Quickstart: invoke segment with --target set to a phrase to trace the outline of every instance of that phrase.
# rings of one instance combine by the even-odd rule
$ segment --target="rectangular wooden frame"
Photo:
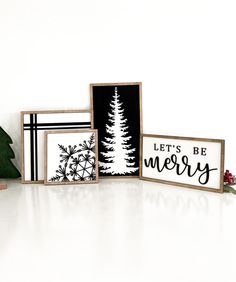
[[[213,139],[201,138],[189,137],[171,136],[165,135],[145,134],[141,134],[140,137],[140,174],[139,176],[141,180],[145,180],[159,183],[166,184],[183,187],[190,188],[207,191],[222,193],[224,192],[224,166],[225,146],[225,140],[219,139]],[[156,179],[152,178],[144,177],[142,176],[143,166],[142,168],[143,147],[143,137],[161,138],[170,139],[181,140],[196,141],[209,142],[220,143],[221,145],[221,157],[220,168],[221,166],[220,173],[220,181],[219,185],[220,189],[216,189],[208,187],[204,187],[195,185],[189,185],[189,184],[170,181]]]
[[[0,190],[4,190],[7,189],[7,184],[5,183],[0,183]]]
[[[91,109],[83,109],[75,110],[77,109],[72,109],[70,110],[54,110],[28,111],[22,111],[20,112],[21,118],[21,176],[22,174],[21,183],[24,184],[40,184],[44,183],[44,180],[40,180],[34,181],[25,180],[25,175],[24,156],[24,115],[27,114],[54,114],[73,113],[90,113],[91,119],[91,129],[92,127],[92,113]]]
[[[84,184],[93,184],[98,183],[99,179],[98,164],[98,131],[95,129],[88,129],[86,130],[80,129],[76,130],[65,130],[45,131],[44,134],[44,161],[44,184],[47,185],[51,185],[55,186],[60,185],[65,185]],[[96,179],[94,182],[93,180],[89,181],[82,181],[64,182],[48,182],[47,179],[47,166],[48,150],[47,152],[48,136],[50,134],[59,134],[78,133],[88,133],[90,132],[94,132],[96,137],[95,139],[96,149],[95,147],[96,165]]]
[[[119,82],[117,83],[91,83],[90,86],[90,95],[91,113],[91,127],[94,128],[94,117],[93,98],[93,87],[96,86],[126,86],[138,85],[139,87],[139,102],[140,120],[140,134],[142,134],[143,130],[143,122],[142,103],[142,82],[126,82],[128,83],[123,82]],[[130,175],[132,176],[100,176],[101,179],[105,178],[110,179],[129,178],[139,178],[139,176],[134,176]]]

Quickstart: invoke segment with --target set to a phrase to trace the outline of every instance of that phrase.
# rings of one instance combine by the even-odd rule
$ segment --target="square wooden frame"
[[[94,128],[94,116],[93,97],[93,87],[96,86],[127,86],[138,85],[139,87],[139,102],[140,122],[140,134],[144,133],[143,132],[143,122],[142,103],[142,82],[119,82],[115,83],[91,83],[90,86],[90,95],[91,115],[91,128]],[[120,175],[116,176],[100,176],[101,179],[105,178],[106,179],[110,179],[129,178],[139,178],[139,175],[135,176],[131,175],[125,176]],[[139,151],[140,153],[141,143],[140,145]],[[140,171],[140,167],[139,165],[139,169]],[[140,160],[140,155],[139,158]]]
[[[140,137],[140,172],[139,176],[141,180],[151,181],[154,182],[171,185],[189,188],[193,188],[195,189],[213,192],[223,193],[224,191],[224,167],[225,145],[225,140],[219,139],[213,139],[201,138],[189,137],[171,136],[165,135],[145,134],[141,134]],[[143,137],[161,138],[166,139],[182,140],[193,141],[198,141],[216,143],[220,143],[221,145],[221,151],[220,172],[220,181],[219,185],[220,189],[217,189],[208,187],[204,187],[196,185],[192,185],[184,183],[169,181],[158,179],[153,178],[145,177],[142,176],[143,167],[142,163],[143,163],[142,159],[143,155]]]
[[[91,125],[91,130],[92,128],[92,113],[91,109],[83,109],[75,110],[77,109],[73,109],[69,110],[54,110],[28,111],[22,111],[20,112],[21,118],[21,183],[24,184],[40,184],[44,183],[44,180],[34,180],[36,181],[29,180],[25,180],[25,175],[24,148],[24,115],[27,114],[54,114],[73,113],[90,113],[91,121],[90,119]]]
[[[98,183],[99,179],[98,162],[98,130],[94,129],[88,129],[86,130],[80,129],[76,130],[65,130],[45,131],[44,134],[44,180],[44,184],[47,185],[66,185],[85,184],[93,184]],[[79,181],[61,182],[48,182],[47,179],[47,171],[48,151],[48,135],[54,134],[83,133],[95,133],[95,142],[96,146],[95,150],[96,164],[96,180],[86,181]]]

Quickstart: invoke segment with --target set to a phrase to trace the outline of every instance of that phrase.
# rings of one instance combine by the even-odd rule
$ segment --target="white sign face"
[[[224,152],[224,140],[196,138],[179,137],[152,135],[142,135],[141,140],[141,167],[140,178],[146,180],[155,181],[163,183],[178,185],[212,191],[223,192]]]
[[[25,112],[21,112],[22,118],[22,183],[32,183],[43,182],[44,178],[44,132],[47,130],[69,130],[86,129],[91,128],[91,114],[90,110],[71,110],[67,111],[47,111]]]
[[[77,184],[98,183],[98,173],[97,130],[67,130],[65,131],[45,131],[45,151],[46,155],[45,162],[45,179],[44,183],[49,185],[64,184]]]

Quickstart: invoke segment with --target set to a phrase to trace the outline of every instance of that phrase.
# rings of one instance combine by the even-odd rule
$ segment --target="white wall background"
[[[222,138],[226,139],[226,167],[235,170],[236,138],[234,131],[235,112],[233,99],[236,93],[236,39],[235,35],[236,21],[236,5],[235,0],[107,0],[42,0],[38,1],[34,0],[0,0],[0,124],[13,138],[17,165],[20,165],[20,129],[19,112],[23,110],[89,108],[89,82],[120,82],[143,81],[143,98],[144,132],[149,133],[203,137]]]

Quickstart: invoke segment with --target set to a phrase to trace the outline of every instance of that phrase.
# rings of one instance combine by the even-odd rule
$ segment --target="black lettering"
[[[208,149],[204,148],[201,148],[201,155],[206,156],[206,150]]]
[[[166,158],[165,163],[164,161],[164,165],[167,170],[171,170],[174,169],[175,165],[176,164],[171,161],[173,160],[169,158]],[[168,168],[169,163],[170,165],[171,163],[172,162],[172,166],[169,166]]]
[[[163,166],[160,165],[160,159],[157,155],[154,159],[151,157],[147,160],[148,159],[144,159],[144,163],[145,167],[147,167],[156,168],[158,172],[162,172],[164,169],[171,170],[176,169],[176,174],[178,175],[182,175],[187,169],[187,173],[188,177],[192,177],[196,175],[199,171],[201,173],[200,174],[198,178],[198,182],[203,185],[207,184],[209,180],[210,176],[210,172],[213,171],[217,170],[217,168],[210,168],[208,163],[204,165],[206,166],[201,167],[201,163],[199,161],[197,164],[196,169],[193,169],[191,165],[190,166],[188,158],[186,155],[182,156],[181,160],[183,165],[181,169],[181,164],[178,162],[176,154],[172,154],[170,158],[166,158],[163,163]]]
[[[163,151],[161,152],[165,151],[164,145],[165,146],[164,144],[160,144],[160,151]]]
[[[199,154],[199,148],[197,147],[193,147],[193,154],[195,155]]]
[[[146,167],[152,166],[150,167],[154,168],[157,167],[155,168],[159,171],[157,172],[162,172],[165,167],[165,163],[161,169],[159,165],[159,158],[158,155],[155,159],[154,161],[152,157],[148,159],[150,160],[148,162],[147,159],[144,159],[144,163]]]
[[[176,148],[176,153],[180,153],[181,151],[181,146],[179,144]]]
[[[169,153],[170,151],[170,149],[172,145],[168,144],[166,144],[167,150]]]
[[[198,170],[204,172],[201,174],[200,175],[198,179],[200,184],[204,185],[208,183],[210,175],[211,170],[212,171],[219,170],[216,168],[210,169],[209,166],[208,162],[202,170],[200,168],[200,163],[198,163]]]

